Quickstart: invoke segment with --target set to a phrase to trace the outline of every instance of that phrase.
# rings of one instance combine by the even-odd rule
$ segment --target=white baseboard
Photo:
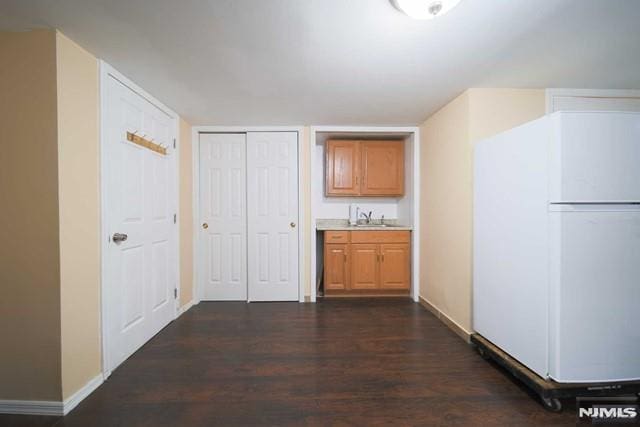
[[[195,301],[193,300],[190,301],[178,309],[177,317],[181,316],[183,314],[195,305],[196,305]]]
[[[101,374],[91,380],[75,393],[63,402],[57,401],[40,401],[18,400],[0,400],[0,414],[36,415],[53,416],[63,416],[67,414],[72,410],[83,400],[103,383],[103,375]]]
[[[91,380],[80,389],[67,399],[64,401],[63,408],[63,415],[68,414],[72,410],[81,402],[94,391],[103,383],[104,379],[103,375],[99,374]]]
[[[55,416],[62,416],[64,412],[63,403],[55,401],[39,401],[17,400],[0,400],[0,414],[36,415]]]

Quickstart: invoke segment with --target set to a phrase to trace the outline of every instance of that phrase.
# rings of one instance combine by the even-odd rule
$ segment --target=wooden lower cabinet
[[[337,290],[344,291],[348,289],[349,278],[350,272],[348,258],[349,257],[347,244],[325,244],[324,256],[325,264],[324,286],[325,290]]]
[[[410,253],[408,244],[381,244],[380,247],[381,260],[380,265],[380,289],[408,289],[408,285],[410,281]]]
[[[375,289],[379,288],[379,245],[375,244],[351,244],[351,282],[348,288],[352,290]]]
[[[370,295],[405,295],[409,293],[410,287],[410,270],[411,260],[409,231],[344,231],[342,232],[326,232],[324,248],[324,287],[325,295],[331,296]],[[337,240],[347,243],[331,243]]]

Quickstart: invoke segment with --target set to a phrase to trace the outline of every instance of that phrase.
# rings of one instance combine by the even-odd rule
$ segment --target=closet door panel
[[[200,134],[200,230],[200,265],[199,286],[202,300],[239,300],[243,301],[247,299],[247,273],[246,244],[247,240],[246,191],[246,136],[242,134]]]
[[[250,301],[298,301],[298,292],[298,171],[297,132],[248,132],[247,137],[247,187],[248,237],[248,295]]]

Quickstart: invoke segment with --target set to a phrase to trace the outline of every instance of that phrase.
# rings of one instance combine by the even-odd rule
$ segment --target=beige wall
[[[99,80],[97,59],[62,34],[50,30],[15,33],[0,33],[0,118],[0,139],[2,146],[0,153],[0,209],[0,238],[8,244],[0,245],[0,281],[2,292],[0,300],[0,399],[61,401],[71,396],[101,372],[100,278]],[[180,208],[181,303],[189,302],[192,297],[191,144],[190,125],[182,120],[180,126]]]
[[[470,102],[469,129],[469,138],[472,143],[478,141],[539,117],[545,114],[545,91],[541,89],[496,89],[474,88],[468,90]]]
[[[0,399],[14,399],[61,400],[60,299],[57,138],[56,107],[56,76],[55,33],[49,30],[17,33],[0,33],[0,181],[0,283],[1,288],[0,307]]]
[[[420,295],[467,332],[472,332],[472,242],[473,148],[474,142],[539,117],[545,113],[545,90],[513,89],[469,89],[425,121],[421,127],[421,268]]]
[[[100,239],[99,152],[98,102],[99,96],[98,63],[97,59],[60,33],[57,34],[58,146],[58,170],[60,233],[62,380],[62,392],[64,400],[101,372],[100,305]]]
[[[184,306],[193,300],[193,291],[194,287],[193,278],[193,189],[192,144],[191,125],[182,119],[179,119],[179,191],[180,195],[178,216],[180,229],[180,241],[179,245],[180,255],[180,306]]]
[[[470,275],[469,262],[471,239],[470,219],[471,203],[469,192],[471,181],[471,154],[469,148],[469,93],[465,92],[427,120],[420,129],[421,147],[421,243],[420,254],[421,264],[420,295],[467,330],[470,324],[470,312],[471,306],[469,288]]]

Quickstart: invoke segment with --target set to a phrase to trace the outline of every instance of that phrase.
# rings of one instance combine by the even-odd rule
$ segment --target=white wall
[[[405,139],[405,149],[404,153],[405,157],[404,161],[405,185],[405,196],[398,200],[397,209],[397,219],[400,224],[414,224],[415,217],[414,213],[415,207],[415,199],[414,194],[416,186],[414,178],[415,164],[420,159],[416,159],[414,135],[412,134]]]

